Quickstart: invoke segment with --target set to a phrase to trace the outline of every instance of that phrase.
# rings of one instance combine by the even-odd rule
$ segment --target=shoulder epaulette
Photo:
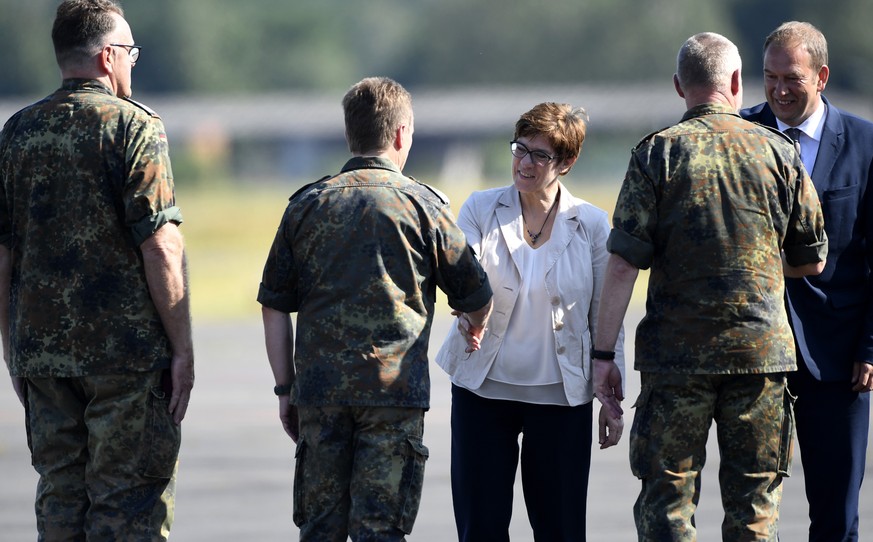
[[[637,144],[633,148],[634,151],[654,136],[667,129],[669,126],[654,131],[641,138]]]
[[[448,205],[450,201],[447,195],[435,188],[414,178],[410,176],[408,178],[413,182],[427,189],[439,199],[444,205]]]
[[[306,191],[312,187],[333,177],[333,175],[327,175],[314,182],[310,183],[303,186],[295,192],[289,197],[289,201],[291,201],[301,194]]]
[[[149,107],[141,103],[136,101],[129,98],[124,98],[124,100],[138,107],[143,110],[147,113],[152,117],[160,119],[160,117],[158,113]]]

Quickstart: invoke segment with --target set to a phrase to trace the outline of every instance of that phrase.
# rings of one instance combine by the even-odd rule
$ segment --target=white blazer
[[[593,398],[593,380],[590,352],[608,256],[606,242],[610,229],[606,212],[573,195],[559,182],[560,200],[548,245],[538,250],[548,250],[548,259],[545,286],[549,299],[556,352],[566,395],[571,406],[589,403]],[[494,295],[492,313],[479,350],[470,354],[465,353],[466,343],[454,325],[436,356],[436,363],[449,374],[454,384],[472,390],[478,389],[486,377],[501,347],[517,298],[522,278],[520,272],[523,267],[519,260],[524,242],[520,199],[514,185],[472,193],[463,205],[458,216],[458,223],[488,275]],[[623,349],[624,333],[622,328],[616,347],[616,362],[623,376],[625,371]]]

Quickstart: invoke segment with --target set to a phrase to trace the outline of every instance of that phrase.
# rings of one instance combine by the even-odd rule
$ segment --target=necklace
[[[541,227],[537,233],[532,232],[527,226],[526,220],[524,216],[523,204],[521,205],[522,209],[522,216],[525,227],[526,230],[531,239],[531,244],[535,245],[540,237],[550,216],[558,201],[560,192],[558,193],[548,211],[543,223]]]

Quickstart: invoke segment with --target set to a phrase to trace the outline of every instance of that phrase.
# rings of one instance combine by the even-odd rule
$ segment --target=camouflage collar
[[[386,169],[401,174],[400,168],[389,159],[376,156],[355,156],[348,161],[342,168],[342,172],[358,169]]]
[[[111,95],[113,94],[110,88],[97,80],[72,78],[63,80],[61,89],[69,91],[86,90],[91,90],[105,93]]]
[[[729,105],[718,103],[705,103],[693,107],[687,110],[683,116],[682,121],[688,120],[692,118],[713,114],[727,114],[737,116],[739,116],[736,110],[735,110]]]

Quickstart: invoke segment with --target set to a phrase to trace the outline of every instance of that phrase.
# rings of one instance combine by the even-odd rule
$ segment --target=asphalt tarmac
[[[196,382],[184,427],[178,479],[176,517],[170,539],[179,542],[279,542],[298,541],[298,533],[291,520],[294,445],[279,424],[277,399],[272,395],[273,382],[266,358],[259,318],[237,322],[195,323]],[[632,509],[640,485],[628,468],[627,436],[632,422],[632,404],[640,385],[636,372],[628,370],[625,434],[618,446],[605,450],[593,449],[588,501],[588,541],[593,542],[636,541]],[[0,378],[0,541],[9,542],[36,540],[33,498],[37,476],[31,467],[25,437],[22,409],[6,377]],[[432,363],[432,407],[426,416],[425,443],[430,450],[420,511],[409,542],[443,542],[457,539],[452,511],[450,480],[450,383],[440,368]],[[708,448],[708,463],[702,474],[702,494],[696,517],[699,541],[720,541],[721,506],[718,490],[718,454],[713,428]],[[806,541],[807,523],[802,469],[796,447],[792,476],[786,480],[781,511],[780,540],[784,542]],[[868,452],[866,484],[861,498],[862,541],[873,536],[873,451]],[[525,512],[521,484],[517,480],[514,513],[509,535],[514,542],[534,541]],[[434,354],[453,321],[446,313],[436,317],[430,352]],[[631,315],[627,319],[628,348],[632,347],[633,330],[640,315]]]

